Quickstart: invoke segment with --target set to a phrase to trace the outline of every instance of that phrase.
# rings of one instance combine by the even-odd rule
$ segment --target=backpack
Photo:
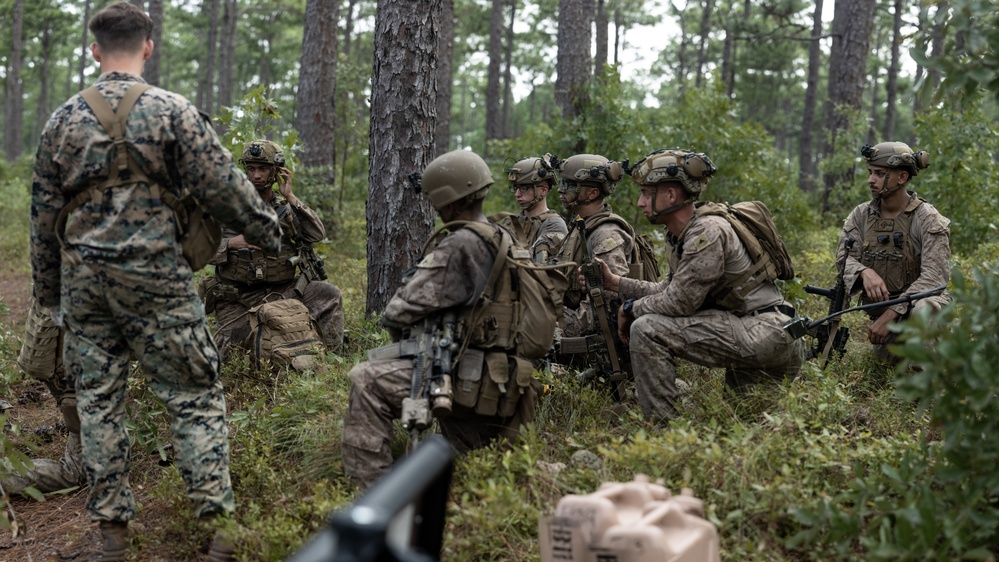
[[[98,89],[93,86],[79,93],[91,109],[115,145],[115,154],[108,178],[97,185],[81,192],[71,199],[61,210],[57,218],[56,231],[60,244],[64,245],[63,235],[69,214],[87,202],[100,200],[104,191],[125,184],[119,173],[128,170],[128,183],[147,183],[151,198],[159,199],[174,212],[177,235],[183,255],[195,271],[204,267],[215,256],[222,238],[222,226],[216,219],[208,214],[191,192],[184,188],[179,198],[149,178],[133,159],[129,157],[125,135],[128,116],[136,101],[151,85],[137,82],[127,90],[120,101],[117,111],[113,110]]]
[[[777,231],[772,214],[765,204],[759,201],[748,201],[733,204],[706,202],[697,203],[695,207],[695,216],[722,216],[729,222],[745,247],[754,265],[745,275],[746,279],[764,270],[766,280],[792,280],[795,276],[793,265],[783,240]]]
[[[459,221],[446,224],[431,238],[431,243],[439,239],[439,234],[444,230],[455,230],[459,227],[469,228],[496,251],[496,257],[487,282],[472,303],[466,317],[466,343],[481,349],[506,349],[521,357],[532,360],[544,357],[552,346],[556,325],[562,314],[563,294],[568,284],[568,279],[562,270],[575,268],[576,264],[571,262],[554,265],[543,265],[532,262],[529,250],[515,244],[510,234],[497,226],[485,223]]]
[[[631,235],[634,241],[632,254],[629,260],[629,273],[626,277],[639,280],[654,282],[658,281],[660,277],[659,263],[651,240],[645,234],[637,235],[632,227],[623,217],[610,213],[605,216],[601,217],[594,221],[592,225],[587,226],[587,230],[594,230],[599,226],[609,221],[619,224]]]
[[[301,301],[294,299],[283,299],[261,304],[249,310],[251,331],[247,341],[251,351],[254,367],[259,369],[262,360],[269,359],[272,365],[280,368],[289,367],[297,371],[315,368],[316,359],[323,342],[318,325],[310,315],[308,309]]]

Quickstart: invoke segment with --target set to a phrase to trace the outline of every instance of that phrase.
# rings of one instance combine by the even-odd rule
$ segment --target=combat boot
[[[215,529],[212,541],[207,552],[207,560],[214,562],[235,562],[235,545],[232,534],[224,528],[220,528],[225,522],[225,516],[217,514],[206,514],[200,518],[199,523],[203,528]]]
[[[98,559],[102,562],[117,562],[126,560],[126,553],[130,545],[127,522],[100,521],[100,526],[103,542],[102,556]]]

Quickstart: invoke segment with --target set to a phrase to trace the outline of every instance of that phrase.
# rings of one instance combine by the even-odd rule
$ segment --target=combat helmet
[[[489,167],[481,157],[471,151],[463,150],[454,150],[438,157],[429,164],[423,173],[420,184],[423,191],[425,191],[435,209],[439,210],[451,203],[481,191],[484,198],[486,188],[494,182]]]
[[[703,192],[707,185],[709,178],[718,170],[705,154],[674,148],[653,151],[640,161],[631,169],[630,174],[634,181],[640,185],[653,185],[666,182],[677,181],[681,183],[686,191],[696,198]]]
[[[560,162],[558,169],[563,183],[568,189],[574,184],[597,187],[604,196],[610,196],[615,190],[618,182],[623,175],[623,169],[620,162],[612,162],[603,156],[591,154],[578,154]]]
[[[239,163],[244,166],[248,163],[258,163],[267,164],[275,166],[284,166],[285,160],[282,148],[277,144],[272,141],[264,139],[258,139],[245,144],[242,153]]]
[[[861,148],[861,154],[867,161],[869,165],[883,167],[904,169],[913,177],[918,174],[918,170],[927,168],[929,164],[929,155],[924,151],[915,152],[905,143],[893,141],[879,143],[873,146],[866,144]]]
[[[517,186],[529,186],[541,183],[546,183],[550,186],[554,185],[555,181],[555,173],[552,161],[557,159],[550,154],[546,154],[541,157],[530,157],[522,159],[517,162],[507,170],[508,178],[511,189]]]

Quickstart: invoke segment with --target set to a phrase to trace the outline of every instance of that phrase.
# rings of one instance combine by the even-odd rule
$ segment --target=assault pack
[[[745,247],[754,265],[742,278],[732,284],[739,287],[751,277],[763,272],[760,282],[764,280],[792,280],[795,276],[793,265],[784,241],[777,231],[772,214],[765,204],[759,201],[749,201],[732,204],[708,202],[695,203],[695,216],[721,216],[729,222]]]
[[[659,264],[652,241],[645,234],[637,235],[632,225],[618,215],[611,213],[607,213],[593,219],[591,224],[586,225],[586,230],[591,232],[595,230],[601,225],[609,222],[613,222],[621,226],[634,240],[632,252],[629,258],[629,272],[626,277],[639,280],[654,282],[659,280],[660,276]],[[578,256],[570,256],[575,260]]]
[[[324,341],[317,323],[310,315],[308,309],[301,301],[294,299],[282,299],[261,304],[249,310],[251,332],[247,339],[251,352],[254,367],[259,369],[264,358],[270,360],[272,366],[280,368],[289,367],[297,371],[315,368],[317,357]]]
[[[140,166],[129,155],[125,135],[128,116],[132,108],[141,95],[152,86],[142,83],[136,83],[127,90],[120,101],[117,111],[113,110],[98,89],[93,86],[82,91],[80,95],[91,109],[114,144],[114,159],[107,179],[73,197],[61,210],[56,222],[56,232],[62,246],[66,222],[70,214],[81,205],[101,199],[105,190],[127,184],[143,182],[148,185],[151,198],[160,200],[173,210],[181,251],[193,270],[200,270],[214,257],[222,238],[221,224],[209,215],[189,190],[183,189],[179,198],[148,177]],[[127,180],[121,177],[125,171]]]

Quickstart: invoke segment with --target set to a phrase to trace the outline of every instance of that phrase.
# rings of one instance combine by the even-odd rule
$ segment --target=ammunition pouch
[[[478,415],[508,417],[513,416],[521,398],[530,388],[533,377],[533,365],[526,359],[501,352],[488,352],[471,348],[466,350],[459,364],[454,389],[454,404],[471,410]]]
[[[298,251],[283,248],[276,256],[269,256],[258,250],[243,249],[227,252],[227,262],[217,266],[217,275],[221,280],[250,285],[287,282],[295,279],[297,274],[296,262],[290,258],[298,257]]]
[[[240,291],[238,287],[231,284],[220,282],[218,278],[214,277],[203,277],[199,283],[198,288],[198,293],[204,304],[206,314],[214,313],[220,303],[227,303],[238,302],[240,295]]]

